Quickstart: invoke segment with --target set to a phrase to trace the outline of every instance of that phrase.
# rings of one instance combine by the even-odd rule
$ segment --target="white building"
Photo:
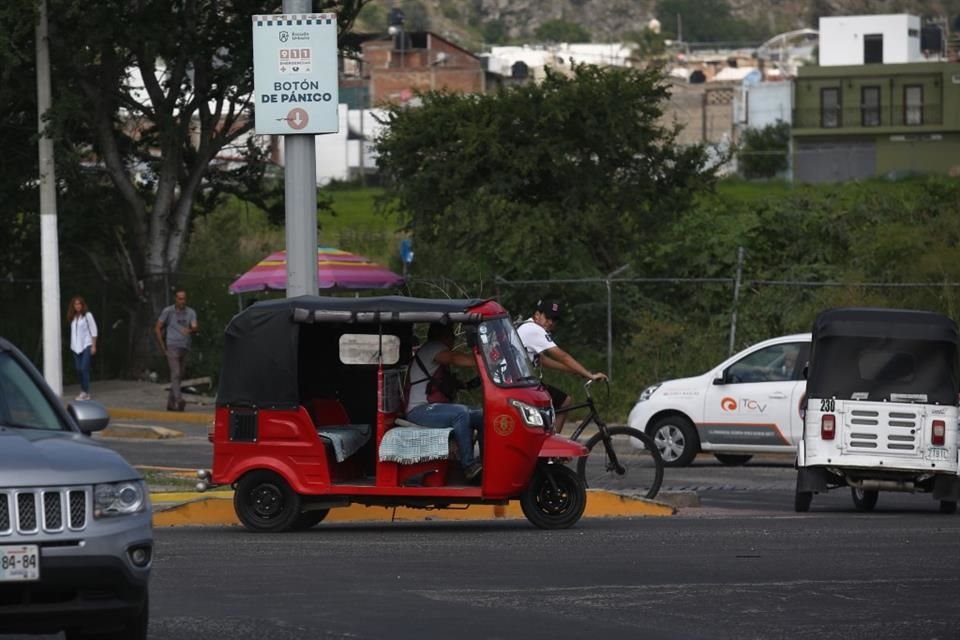
[[[906,14],[822,17],[819,22],[819,66],[834,66],[922,62],[928,60],[921,50],[921,21],[919,17]]]

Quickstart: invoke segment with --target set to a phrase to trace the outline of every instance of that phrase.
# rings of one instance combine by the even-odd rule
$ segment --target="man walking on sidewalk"
[[[170,389],[167,402],[167,411],[184,411],[185,405],[181,392],[181,382],[184,376],[192,336],[199,331],[196,312],[186,305],[187,297],[185,290],[180,289],[175,292],[175,304],[163,309],[155,325],[155,334],[161,349],[167,358],[170,375]]]

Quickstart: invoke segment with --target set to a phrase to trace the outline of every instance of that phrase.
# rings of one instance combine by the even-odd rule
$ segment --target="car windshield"
[[[40,388],[19,362],[8,353],[0,352],[0,427],[40,429],[61,431],[68,430]]]
[[[531,363],[516,331],[507,317],[483,321],[478,328],[478,341],[483,359],[490,377],[497,386],[531,386],[539,383],[539,379],[534,375]]]

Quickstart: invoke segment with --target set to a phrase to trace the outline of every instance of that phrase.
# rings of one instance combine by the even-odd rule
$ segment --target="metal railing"
[[[807,108],[795,109],[793,113],[793,127],[799,129],[862,128],[866,129],[878,127],[907,127],[929,125],[941,125],[943,121],[943,110],[941,104],[928,104],[916,106],[905,106],[901,104],[836,108]]]

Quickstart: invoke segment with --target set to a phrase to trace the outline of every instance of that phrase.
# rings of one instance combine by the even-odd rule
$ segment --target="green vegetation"
[[[574,43],[582,43],[591,41],[591,34],[581,24],[562,20],[552,20],[544,23],[538,27],[535,32],[536,38],[541,41],[551,42]]]
[[[662,24],[664,32],[674,39],[682,38],[683,42],[698,43],[723,42],[760,42],[773,35],[769,29],[741,20],[733,15],[729,3],[724,0],[658,0],[656,7],[656,16]]]
[[[738,163],[740,172],[747,179],[763,178],[772,178],[786,171],[788,167],[788,158],[790,134],[790,125],[779,120],[776,124],[767,126],[761,129],[748,128],[744,133],[737,154]]]

